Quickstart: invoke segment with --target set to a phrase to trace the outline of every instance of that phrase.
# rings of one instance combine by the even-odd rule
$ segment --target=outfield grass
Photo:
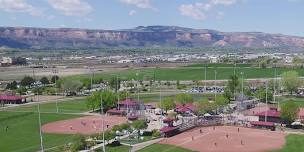
[[[193,151],[182,148],[171,145],[158,144],[154,144],[152,145],[147,147],[143,149],[138,151],[139,152],[191,152]]]
[[[10,112],[0,111],[0,151],[7,151],[7,152],[11,151],[18,152],[31,152],[39,150],[40,146],[39,130],[38,117],[38,113],[30,112]],[[48,148],[61,145],[70,141],[74,138],[72,135],[63,135],[47,134],[43,134],[43,139],[45,148]],[[41,114],[42,124],[55,121],[73,118],[79,117],[79,115],[54,114],[53,114]],[[6,133],[6,126],[8,126],[8,130]]]
[[[205,80],[204,73],[204,67],[181,67],[179,68],[166,68],[142,69],[138,70],[134,69],[130,69],[118,72],[98,74],[94,74],[94,81],[98,79],[99,80],[102,78],[108,80],[113,77],[117,77],[113,75],[119,75],[120,78],[127,80],[133,80],[131,79],[138,80],[136,79],[145,80],[151,79],[160,80],[169,80],[173,81],[178,80]],[[261,78],[271,78],[274,76],[275,70],[274,68],[270,68],[264,69],[251,67],[253,68],[244,67],[246,68],[237,67],[235,71],[238,76],[242,71],[244,74],[244,78],[248,79]],[[220,80],[229,79],[230,76],[234,74],[234,68],[229,67],[223,68],[210,67],[207,69],[207,73],[206,80],[214,80],[214,75],[215,77],[214,71],[217,70],[217,79]],[[294,70],[298,72],[300,76],[304,76],[304,70],[300,69],[277,68],[277,76],[287,71]],[[84,81],[90,79],[90,75],[77,75],[73,76],[69,76],[62,79],[71,79]],[[136,73],[139,73],[137,78]]]
[[[304,107],[304,97],[300,97],[288,96],[282,96],[284,97],[279,97],[278,99],[281,105],[282,104],[288,102],[292,102],[296,103],[299,107]]]
[[[286,138],[286,143],[282,149],[277,151],[278,152],[303,152],[304,150],[304,135],[288,135]]]
[[[64,113],[79,113],[89,111],[89,110],[86,105],[86,99],[84,98],[85,99],[80,99],[70,100],[58,102],[58,106],[59,112]],[[23,105],[16,107],[8,109],[10,110],[19,111],[36,112],[37,110],[37,106],[35,105]],[[44,103],[40,105],[40,111],[43,112],[56,112],[56,103],[54,102],[50,103]]]

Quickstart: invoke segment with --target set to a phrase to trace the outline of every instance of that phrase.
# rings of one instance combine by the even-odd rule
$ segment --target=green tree
[[[93,110],[94,111],[96,109],[100,109],[101,105],[101,98],[102,100],[104,111],[105,112],[109,109],[115,106],[117,101],[117,95],[114,93],[110,91],[106,90],[106,91],[99,92],[95,92],[90,96],[87,98],[87,102],[86,103],[87,107]]]
[[[26,87],[20,87],[15,91],[21,95],[25,95],[27,91]]]
[[[12,82],[7,84],[6,89],[14,90],[17,89],[17,82],[15,81]]]
[[[177,94],[175,97],[175,101],[182,104],[191,103],[193,102],[193,99],[192,95],[184,93],[180,93],[182,94]]]
[[[86,146],[86,144],[85,137],[82,135],[77,135],[74,139],[71,146],[71,150],[72,152],[76,152],[80,150],[84,150]]]
[[[260,99],[261,102],[266,102],[266,91],[265,87],[259,87],[256,92],[255,95],[256,98]],[[271,90],[269,89],[268,88],[267,95],[267,100],[268,102],[273,100],[273,94]]]
[[[227,89],[229,89],[229,92],[232,93],[233,96],[235,96],[235,93],[238,93],[240,85],[240,81],[237,75],[232,75],[232,77],[231,75],[227,85]]]
[[[196,113],[200,114],[204,114],[210,112],[211,112],[217,108],[215,103],[212,103],[207,101],[203,101],[201,102],[197,102],[193,103],[196,105]]]
[[[301,84],[301,81],[299,77],[298,72],[294,71],[287,71],[289,72],[284,72],[282,75],[282,79],[283,85],[285,90],[289,92],[291,94],[296,91]]]
[[[132,122],[132,127],[137,130],[139,130],[146,129],[148,126],[146,121],[142,120],[137,120]]]
[[[228,103],[229,105],[229,100],[223,96],[221,95],[217,97],[215,103],[216,106],[218,107],[222,107],[227,105]]]
[[[56,83],[59,79],[59,76],[57,75],[55,75],[51,77],[51,82],[54,83],[55,83],[56,80]]]
[[[114,77],[112,77],[109,83],[111,88],[115,90],[116,93],[120,88],[120,84],[121,82],[120,78]]]
[[[289,101],[287,102],[282,105],[281,106],[281,118],[289,124],[295,121],[296,120],[298,115],[299,109],[298,105],[292,101]]]
[[[167,111],[175,108],[175,104],[174,99],[170,97],[166,97],[161,103],[159,101],[158,106],[158,107],[164,109],[167,113]]]
[[[114,139],[116,137],[116,133],[115,132],[110,130],[106,130],[104,133],[105,140],[108,141]],[[100,139],[102,139],[101,137]]]
[[[49,82],[49,81],[47,77],[42,77],[40,80],[41,83],[45,85],[50,83]]]
[[[61,86],[62,89],[70,93],[74,93],[78,91],[82,88],[83,84],[78,80],[68,79],[66,79],[62,81]]]
[[[223,96],[228,100],[230,101],[228,102],[230,102],[233,96],[233,94],[227,86],[224,90],[224,92]]]
[[[25,87],[29,86],[35,82],[35,81],[32,77],[28,76],[26,76],[21,80],[20,84],[22,84],[20,85]]]

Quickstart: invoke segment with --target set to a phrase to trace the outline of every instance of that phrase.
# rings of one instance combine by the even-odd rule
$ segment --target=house
[[[210,63],[218,63],[219,62],[219,58],[216,56],[210,56],[209,59]]]

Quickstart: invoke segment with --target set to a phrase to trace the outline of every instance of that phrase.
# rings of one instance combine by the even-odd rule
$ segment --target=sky
[[[304,0],[0,0],[0,26],[9,26],[61,28],[77,28],[100,29],[124,29],[133,28],[139,26],[160,25],[185,27],[201,29],[211,29],[226,32],[256,32],[279,33],[290,35],[304,36]]]

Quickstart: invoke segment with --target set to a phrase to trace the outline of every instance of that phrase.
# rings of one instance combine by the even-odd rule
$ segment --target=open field
[[[116,77],[116,75],[123,79],[130,80],[134,79],[135,80],[139,79],[140,80],[146,80],[150,79],[161,80],[167,80],[171,81],[178,80],[204,80],[204,67],[180,67],[178,68],[156,68],[136,69],[132,69],[124,70],[117,72],[107,72],[100,74],[95,74],[94,77],[95,80],[102,78],[108,80],[112,77]],[[248,79],[269,78],[273,78],[275,72],[275,68],[268,68],[264,69],[260,68],[242,68],[238,67],[236,70],[236,74],[240,75],[241,71],[244,73],[244,78]],[[208,67],[207,72],[206,80],[214,80],[215,75],[214,71],[217,70],[217,79],[220,80],[229,79],[230,76],[234,74],[234,68],[228,67]],[[295,70],[299,73],[300,76],[304,76],[304,71],[301,69],[277,68],[277,75],[279,75],[286,71]],[[66,79],[87,80],[92,76],[90,75],[75,75],[66,77]],[[138,76],[135,75],[138,73]]]
[[[21,112],[6,112],[0,111],[0,147],[1,151],[5,151],[10,152],[8,151],[21,152],[30,152],[37,151],[40,147],[39,129],[38,118],[38,113],[29,112],[25,113]],[[73,139],[73,135],[64,135],[48,134],[44,134],[43,139],[45,148],[48,148],[61,145],[67,143]],[[78,115],[54,114],[41,114],[42,125],[43,124],[50,122],[78,117],[80,116]],[[9,129],[6,131],[6,127]]]
[[[280,104],[288,102],[292,102],[296,103],[299,107],[304,107],[304,97],[296,97],[285,96],[278,98],[278,99],[280,103]]]
[[[80,99],[70,100],[58,102],[58,106],[59,112],[64,113],[79,113],[89,111],[89,110],[86,105],[86,99],[84,98],[85,99]],[[37,105],[20,105],[20,106],[7,109],[7,110],[12,111],[17,111],[32,112],[36,112],[37,110]],[[54,102],[50,102],[48,103],[44,103],[40,105],[40,111],[43,112],[56,112],[56,103]]]
[[[181,147],[195,151],[222,152],[236,152],[234,151],[243,152],[263,152],[271,150],[276,150],[282,148],[285,143],[285,134],[281,132],[277,132],[266,130],[255,129],[245,128],[241,128],[239,133],[237,127],[222,126],[217,126],[214,131],[212,127],[208,127],[198,128],[188,131],[182,133],[172,137],[165,139],[159,143],[173,145]],[[199,129],[202,129],[203,133],[200,133]],[[228,138],[225,136],[228,135]]]

